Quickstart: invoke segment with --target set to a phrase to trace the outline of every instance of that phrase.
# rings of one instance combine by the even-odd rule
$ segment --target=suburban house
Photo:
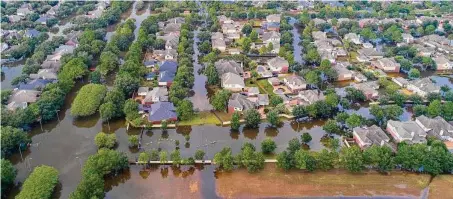
[[[362,91],[366,98],[366,100],[377,99],[379,96],[377,89],[379,89],[379,83],[378,85],[377,81],[371,81],[369,82],[362,82],[364,83],[353,84],[353,88],[354,87],[359,90]]]
[[[160,39],[161,39],[165,41],[165,49],[177,49],[177,48],[179,41],[179,35],[175,33],[170,33],[163,36],[158,36],[155,38]]]
[[[352,71],[353,73],[354,80],[357,82],[366,82],[368,80],[366,76],[361,73],[356,71]]]
[[[374,18],[365,18],[363,19],[362,19],[358,21],[360,28],[363,28],[368,25],[373,24],[377,24],[379,22],[378,19]]]
[[[35,74],[30,74],[30,79],[42,79],[55,80],[57,79],[57,75],[53,70],[49,69],[39,69],[37,73]]]
[[[356,45],[358,45],[362,44],[361,39],[360,41],[360,36],[355,33],[349,33],[345,35],[344,34],[344,39],[347,40],[348,40]]]
[[[453,51],[453,47],[452,49],[451,43],[449,39],[443,36],[440,36],[436,34],[432,34],[430,35],[424,36],[419,39],[418,38],[418,42],[423,44],[426,46],[434,48],[438,51],[444,53],[452,53]]]
[[[259,106],[268,106],[269,104],[269,98],[268,94],[258,94],[258,97],[257,102]]]
[[[407,121],[403,122],[399,121],[390,120],[387,122],[387,126],[386,130],[391,134],[394,139],[396,143],[405,142],[409,144],[418,143],[426,143],[426,138],[427,134],[424,129],[423,129],[414,121]]]
[[[24,8],[18,8],[16,12],[17,15],[23,17],[27,16],[27,15],[32,13],[34,12],[27,7],[22,7]]]
[[[275,44],[273,43],[280,43],[280,40],[281,36],[279,32],[273,31],[269,31],[271,32],[265,32],[262,36],[262,41],[267,44],[271,43]]]
[[[55,72],[59,71],[59,70],[61,67],[61,62],[58,60],[46,60],[41,64],[41,68],[44,69],[48,69]]]
[[[165,87],[155,87],[150,91],[148,91],[146,95],[142,101],[142,105],[143,104],[147,105],[159,102],[164,102],[168,101],[168,89]]]
[[[408,44],[411,43],[415,42],[414,41],[414,38],[411,34],[403,33],[402,32],[402,37],[404,42]]]
[[[313,21],[315,26],[317,26],[327,23],[327,21],[323,19],[318,18],[315,18],[311,20]]]
[[[327,39],[327,36],[325,32],[319,31],[313,31],[312,34],[313,39],[316,40],[322,40]]]
[[[315,103],[315,102],[325,100],[325,97],[321,90],[304,90],[299,92],[296,98],[298,98],[299,102],[298,104],[301,105],[309,105]]]
[[[158,102],[156,103],[151,104],[151,110],[148,117],[148,120],[154,124],[158,124],[165,120],[166,121],[177,121],[177,115],[176,110],[172,102]]]
[[[268,15],[266,18],[266,22],[270,23],[275,22],[280,23],[281,19],[281,14],[271,14],[273,15]]]
[[[273,77],[272,71],[271,73],[268,69],[267,71],[267,68],[265,66],[259,65],[258,65],[256,69],[256,71],[260,76],[261,77],[267,78],[272,77]]]
[[[40,91],[30,90],[24,90],[14,89],[8,101],[7,109],[10,110],[14,111],[15,110],[18,108],[25,108],[31,103],[33,103],[37,101],[41,93]]]
[[[284,78],[284,83],[292,93],[297,93],[302,90],[305,90],[307,86],[307,84],[303,78],[299,76],[295,75],[293,75]]]
[[[407,89],[423,97],[427,96],[427,94],[432,92],[435,93],[439,93],[440,91],[440,87],[436,85],[428,78],[420,78],[422,79],[418,79],[410,81],[409,82],[408,86],[407,84]]]
[[[353,137],[355,141],[361,149],[365,149],[372,146],[372,145],[383,146],[387,144],[389,144],[390,139],[384,131],[379,127],[375,125],[373,125],[369,127],[357,127],[353,128]]]
[[[147,68],[153,68],[157,66],[158,66],[158,61],[154,59],[149,59],[151,60],[145,60],[143,61],[143,65]]]
[[[46,25],[48,20],[55,18],[56,17],[43,15],[34,22],[36,23],[40,23],[38,24]]]
[[[349,62],[337,62],[332,68],[336,71],[338,75],[337,77],[337,81],[341,81],[350,80],[353,78],[353,72],[346,68],[351,65]]]
[[[453,125],[449,124],[446,120],[439,116],[438,116],[434,118],[429,118],[423,115],[415,118],[417,119],[415,121],[428,135],[436,137],[437,139],[444,140],[453,141]]]
[[[254,109],[258,107],[258,104],[247,99],[247,97],[238,93],[233,93],[230,98],[228,102],[228,113],[232,113],[236,111],[245,111],[249,109]]]
[[[17,88],[20,90],[42,90],[47,84],[55,82],[54,80],[36,79],[35,79],[25,83],[20,83]]]
[[[233,73],[240,76],[244,73],[242,65],[236,62],[231,60],[226,60],[222,59],[214,63],[216,69],[219,75],[220,76],[224,74],[225,73]]]
[[[443,55],[439,55],[441,56],[434,57],[433,59],[437,66],[437,70],[451,70],[453,68],[453,64]]]
[[[181,27],[181,24],[177,23],[170,23],[168,24],[164,27],[163,32],[166,34],[168,34],[172,33],[176,35],[179,35]]]
[[[175,74],[177,70],[178,64],[177,62],[173,61],[164,61],[159,67],[159,72],[161,73],[165,71]]]
[[[267,61],[268,66],[269,66],[270,71],[275,74],[282,73],[287,73],[288,71],[289,66],[289,62],[283,58],[278,56],[276,57],[271,59]]]
[[[24,35],[29,38],[31,38],[38,37],[40,33],[38,30],[34,29],[28,29],[26,30]]]
[[[153,52],[155,56],[161,59],[170,60],[175,60],[176,62],[178,54],[176,50],[174,49],[168,49],[166,50],[154,50]]]
[[[268,82],[273,86],[281,85],[279,84],[281,83],[280,79],[279,79],[275,77],[270,77],[272,78],[268,78]]]
[[[384,57],[384,54],[375,50],[374,48],[364,48],[357,50],[358,55],[357,60],[360,62],[366,62],[372,60],[379,59]]]
[[[159,86],[163,86],[170,87],[173,82],[173,81],[175,77],[175,73],[173,73],[170,71],[162,71],[164,72],[160,72],[157,79],[158,80],[158,84]]]
[[[226,44],[224,40],[216,39],[212,39],[211,41],[212,45],[212,49],[217,49],[222,52],[225,52],[226,50]]]
[[[222,15],[217,17],[220,24],[228,23],[232,23],[235,21],[231,20],[231,18],[224,16],[226,15]]]
[[[240,91],[245,88],[245,86],[244,79],[240,76],[236,74],[231,72],[226,72],[228,73],[223,73],[221,77],[221,84],[222,88],[227,89],[233,91]]]
[[[393,58],[382,58],[371,62],[371,66],[382,70],[386,72],[399,72],[400,70],[400,64]]]
[[[433,55],[435,51],[435,48],[430,47],[426,47],[422,45],[418,44],[416,44],[412,45],[412,46],[417,49],[417,55],[422,56],[431,57],[432,53]]]
[[[258,95],[260,92],[258,87],[249,87],[246,89],[246,93],[245,94],[250,97],[253,96],[258,96]]]
[[[146,96],[147,92],[148,94],[149,88],[150,87],[139,87],[137,93],[138,96]]]
[[[392,78],[392,81],[398,85],[399,86],[403,88],[405,88],[409,83],[409,81],[402,77],[395,77],[397,78]]]

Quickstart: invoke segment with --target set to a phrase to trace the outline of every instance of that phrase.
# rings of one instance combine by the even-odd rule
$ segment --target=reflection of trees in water
[[[234,140],[238,140],[239,138],[240,131],[239,133],[239,131],[231,130],[230,131],[230,137]]]
[[[269,137],[275,137],[277,136],[279,132],[278,128],[272,127],[266,127],[264,131],[266,136]]]
[[[310,121],[305,122],[301,122],[291,121],[290,124],[291,128],[295,131],[299,132],[303,130],[309,130],[315,127],[318,127],[323,126],[326,121],[327,120],[312,120]]]
[[[129,168],[124,170],[118,174],[114,176],[110,176],[106,177],[104,189],[108,192],[109,191],[114,187],[124,183],[127,181],[131,178],[131,172]]]
[[[247,128],[243,128],[243,133],[245,138],[246,137],[250,139],[256,139],[257,136],[259,132],[259,129],[258,128],[254,129]]]

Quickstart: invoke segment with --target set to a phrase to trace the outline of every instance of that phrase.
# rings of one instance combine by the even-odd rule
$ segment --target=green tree
[[[306,73],[304,77],[308,84],[314,85],[318,85],[321,81],[321,79],[319,75],[316,71],[311,70],[311,72],[310,70],[307,74]]]
[[[190,100],[184,99],[179,104],[176,109],[177,115],[178,113],[178,118],[181,120],[189,120],[194,115],[193,106],[192,102]]]
[[[232,116],[231,125],[231,129],[236,131],[239,130],[240,124],[240,116],[238,112],[234,112]]]
[[[21,192],[15,197],[18,199],[51,198],[54,189],[58,183],[58,174],[59,176],[58,170],[52,167],[43,165],[41,166],[35,167],[33,171],[23,184]]]
[[[159,159],[162,164],[164,164],[168,162],[167,153],[166,151],[161,151],[159,155]]]
[[[198,148],[195,152],[194,158],[196,159],[194,160],[203,160],[205,155],[205,152],[203,150],[199,149]]]
[[[257,110],[253,109],[248,109],[250,110],[246,110],[244,114],[245,122],[245,126],[248,128],[257,128],[261,121],[261,117],[259,112]]]
[[[182,160],[180,153],[180,151],[178,150],[174,150],[170,155],[171,160],[173,161],[173,165],[180,165]]]
[[[301,139],[303,143],[307,143],[311,141],[312,140],[312,136],[307,132],[306,132],[301,135]]]
[[[150,155],[146,152],[141,152],[139,155],[138,159],[138,163],[145,164],[147,164],[150,160]]]
[[[288,151],[283,151],[282,153],[278,154],[277,159],[277,167],[278,167],[287,171],[291,169],[295,166],[293,155],[287,152]]]
[[[273,110],[271,112],[270,110],[267,114],[267,119],[270,124],[275,127],[276,126],[280,123],[280,120],[277,112]]]
[[[131,121],[139,117],[140,116],[138,112],[138,103],[132,99],[128,99],[124,104],[123,112],[126,116],[126,120]]]
[[[116,135],[114,134],[107,134],[103,132],[99,132],[95,137],[94,141],[95,141],[96,146],[99,148],[108,148],[110,149],[114,147],[116,143]]]
[[[104,76],[111,72],[117,68],[119,64],[118,61],[118,56],[114,53],[110,51],[105,51],[101,53],[100,59],[100,63],[98,67],[99,72]]]
[[[283,100],[280,96],[276,95],[271,95],[269,101],[271,106],[277,106],[278,104],[282,104],[283,102]]]
[[[346,124],[347,124],[350,129],[351,127],[351,129],[362,125],[364,119],[361,116],[354,113],[350,115],[348,119],[346,119]]]
[[[214,109],[220,111],[226,111],[229,98],[230,98],[231,92],[227,90],[221,90],[220,92],[216,92],[212,98],[211,103]]]
[[[71,115],[76,116],[88,116],[94,114],[97,110],[105,96],[107,91],[107,89],[104,85],[96,84],[89,84],[84,86],[83,86],[78,93],[72,104],[71,109]]]
[[[414,116],[417,117],[422,115],[426,115],[427,113],[427,107],[424,105],[415,105],[413,108]]]
[[[219,76],[215,67],[213,63],[209,63],[207,67],[206,66],[205,74],[207,77],[207,81],[208,85],[218,85],[219,83]]]
[[[439,100],[435,100],[433,101],[429,104],[429,105],[427,109],[427,113],[429,117],[435,117],[440,115],[442,110],[441,111],[442,107],[441,102]]]
[[[253,173],[251,172],[255,172],[264,168],[264,164],[265,160],[263,154],[258,152],[255,152],[255,147],[249,143],[245,143],[241,149],[241,151],[236,157],[236,162],[238,162],[240,166],[247,168],[248,172]]]
[[[255,32],[257,31],[253,29],[250,34],[250,40],[251,38],[252,42],[256,42],[258,40],[258,36],[259,36],[257,32]]]
[[[326,149],[323,149],[322,151],[315,156],[318,168],[325,171],[334,168],[334,166],[335,162],[338,157],[338,154],[335,152],[330,152]]]
[[[339,126],[338,125],[336,120],[329,119],[324,125],[322,129],[328,133],[332,133],[337,134],[341,132],[341,130]]]
[[[159,152],[158,151],[154,149],[155,150],[151,150],[150,157],[150,161],[158,161],[160,160],[159,156]]]
[[[249,24],[245,24],[242,29],[241,31],[242,33],[247,35],[251,34],[252,30],[253,32],[253,27]]]
[[[221,168],[226,171],[230,171],[233,169],[234,165],[234,159],[232,155],[231,148],[227,147],[225,147],[219,152],[215,154],[214,158],[214,162]]]
[[[317,163],[315,158],[307,151],[300,149],[296,151],[294,155],[295,164],[296,168],[301,169],[305,169],[311,172],[312,170],[313,172],[316,168],[316,165]]]
[[[3,196],[5,195],[5,191],[13,185],[14,183],[15,178],[17,174],[17,171],[9,160],[6,160],[2,158],[1,161],[1,185],[2,183],[1,190],[1,195]]]
[[[298,150],[301,148],[301,144],[298,138],[295,138],[291,139],[288,143],[287,151],[291,154],[293,154]]]
[[[250,50],[252,42],[250,38],[246,37],[246,39],[245,37],[242,43],[242,49],[244,53],[248,53]]]
[[[307,111],[305,107],[301,105],[297,106],[295,106],[292,111],[292,115],[293,114],[295,118],[301,118],[307,116]]]
[[[261,149],[263,153],[268,154],[273,153],[274,151],[277,147],[276,143],[272,139],[272,138],[267,137],[269,138],[267,138],[261,142]]]
[[[370,165],[374,167],[379,169],[379,171],[384,172],[386,172],[394,168],[393,153],[393,152],[389,147],[385,146],[381,146],[373,145],[365,150],[363,154],[365,164]]]
[[[24,131],[20,130],[22,129],[15,128],[8,126],[2,126],[0,133],[1,145],[1,156],[4,157],[8,157],[19,150],[25,150],[27,146],[27,144],[31,142],[31,140]],[[4,119],[3,117],[2,115],[2,119]]]
[[[353,172],[359,172],[363,170],[364,164],[363,156],[362,152],[360,148],[356,146],[352,146],[352,147],[343,148],[340,158],[343,165],[348,171]]]
[[[128,138],[129,146],[132,147],[137,147],[139,144],[139,139],[138,135],[129,135]]]
[[[414,68],[412,68],[411,70],[410,68],[408,75],[410,79],[416,79],[420,77],[420,71],[418,69]]]
[[[442,106],[441,115],[444,119],[448,121],[452,121],[453,119],[453,102],[449,101],[445,102]]]

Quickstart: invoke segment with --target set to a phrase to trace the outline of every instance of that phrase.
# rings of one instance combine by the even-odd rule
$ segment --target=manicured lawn
[[[257,81],[257,83],[261,89],[263,89],[266,91],[264,92],[270,95],[274,95],[273,89],[274,89],[272,85],[266,80],[264,79],[265,80],[261,80]]]
[[[219,124],[220,126],[220,122],[218,119],[213,113],[209,112],[199,112],[201,113],[197,113],[191,120],[186,121],[182,121],[178,122],[178,125],[195,125],[212,124],[216,125]]]

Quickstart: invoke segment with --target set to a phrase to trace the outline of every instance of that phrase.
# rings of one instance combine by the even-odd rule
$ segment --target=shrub
[[[114,134],[107,134],[103,132],[99,132],[95,137],[95,143],[98,148],[113,148],[116,143],[116,135]]]

